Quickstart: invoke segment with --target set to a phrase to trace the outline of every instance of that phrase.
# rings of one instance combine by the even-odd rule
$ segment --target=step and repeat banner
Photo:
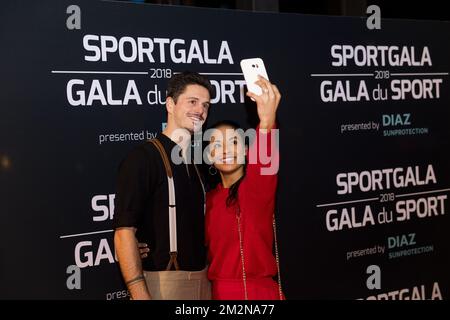
[[[0,5],[0,216],[0,298],[125,299],[129,296],[123,284],[114,252],[112,221],[114,210],[115,182],[118,164],[130,149],[161,131],[166,121],[165,92],[168,79],[177,72],[192,70],[208,75],[215,90],[209,123],[222,119],[236,120],[244,127],[255,126],[255,107],[245,99],[243,78],[239,65],[240,59],[258,57],[264,60],[271,80],[278,85],[283,96],[279,112],[281,160],[277,217],[282,280],[287,299],[444,299],[450,297],[450,202],[450,105],[449,80],[450,62],[450,23],[429,21],[381,20],[381,30],[368,30],[365,19],[143,5],[116,2],[76,1],[3,1]]]

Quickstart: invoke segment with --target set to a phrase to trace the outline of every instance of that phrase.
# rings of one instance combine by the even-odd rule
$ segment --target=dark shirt
[[[137,228],[136,236],[139,242],[144,242],[149,245],[150,253],[148,258],[143,259],[143,269],[149,271],[158,271],[165,270],[170,259],[169,250],[168,182],[166,173],[161,155],[152,143],[147,142],[134,148],[122,162],[119,168],[116,197],[115,199],[114,228],[125,227],[133,227]],[[206,265],[206,253],[204,237],[204,196],[201,184],[193,164],[187,164],[183,163],[176,165],[170,161],[173,172],[175,189],[177,216],[178,262],[181,270],[192,271],[202,270]],[[178,146],[164,134],[160,134],[156,137],[162,144],[170,160],[172,148]]]

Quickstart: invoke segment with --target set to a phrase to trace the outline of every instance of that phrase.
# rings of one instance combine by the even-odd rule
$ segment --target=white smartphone
[[[248,91],[252,92],[258,95],[262,95],[262,88],[255,83],[258,79],[258,74],[269,80],[265,66],[263,60],[260,58],[252,58],[250,59],[243,59],[240,63],[241,67],[247,86]]]

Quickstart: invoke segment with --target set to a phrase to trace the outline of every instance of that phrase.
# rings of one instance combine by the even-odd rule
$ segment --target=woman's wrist
[[[268,119],[266,120],[261,120],[259,124],[259,128],[263,130],[269,130],[273,128],[275,124],[275,119]]]

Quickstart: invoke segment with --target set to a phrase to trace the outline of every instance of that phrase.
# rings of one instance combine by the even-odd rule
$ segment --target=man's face
[[[172,114],[175,127],[185,129],[192,133],[196,131],[200,130],[207,117],[210,104],[210,96],[208,91],[205,87],[195,84],[191,84],[186,87],[183,93],[179,95],[176,103],[172,98],[168,97],[168,112]]]

